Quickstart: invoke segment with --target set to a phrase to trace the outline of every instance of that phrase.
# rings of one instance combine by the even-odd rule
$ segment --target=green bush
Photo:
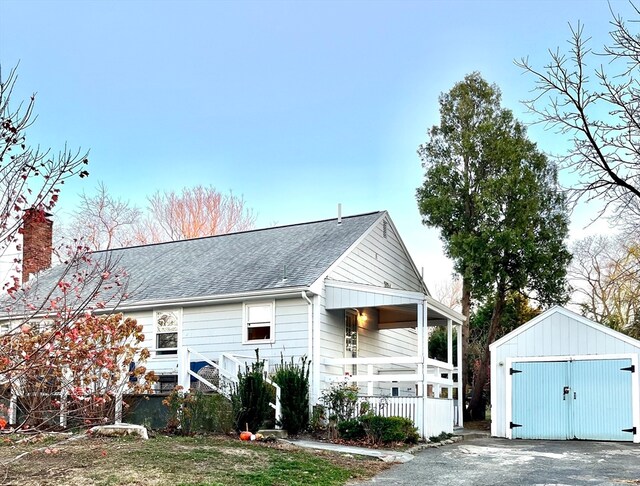
[[[395,442],[416,443],[419,437],[418,433],[411,420],[403,417],[384,417],[371,414],[360,417],[359,419],[369,441],[375,444],[383,444]]]
[[[281,387],[281,417],[276,417],[277,422],[291,435],[297,435],[299,432],[307,429],[309,425],[309,366],[306,357],[302,357],[300,365],[294,363],[292,357],[290,363],[285,363],[281,354],[281,364],[277,365],[272,380]]]
[[[270,418],[271,410],[269,403],[273,398],[273,389],[265,380],[264,360],[259,360],[259,350],[256,348],[256,362],[251,364],[251,366],[246,365],[245,372],[238,372],[238,383],[234,388],[231,398],[235,420],[234,426],[237,431],[245,430],[246,426],[250,431],[255,432],[261,428]]]
[[[339,422],[337,426],[338,431],[339,435],[342,439],[349,440],[360,440],[366,438],[366,433],[362,423],[361,423],[360,419],[353,418]]]
[[[182,387],[176,387],[162,403],[168,408],[168,418],[166,427],[168,431],[184,435],[202,431],[211,432],[227,433],[233,428],[233,418],[231,402],[223,396],[216,394],[206,395],[199,391],[190,392],[184,392]]]
[[[196,392],[198,397],[196,401],[197,411],[192,426],[193,430],[222,433],[226,434],[232,431],[234,426],[233,414],[231,401],[222,395],[218,394],[203,394],[200,392]]]

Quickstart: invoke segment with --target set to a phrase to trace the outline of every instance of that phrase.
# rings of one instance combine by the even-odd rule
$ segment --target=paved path
[[[290,440],[289,442],[300,447],[313,449],[328,450],[344,454],[361,455],[365,456],[376,457],[386,462],[397,462],[404,463],[414,459],[414,455],[408,453],[397,451],[381,449],[376,449],[348,446],[315,441],[295,440]]]
[[[452,445],[417,452],[413,461],[393,467],[366,483],[370,485],[460,486],[524,486],[528,485],[543,486],[619,486],[640,485],[640,445],[628,443],[573,441],[534,441],[483,438],[468,440]]]

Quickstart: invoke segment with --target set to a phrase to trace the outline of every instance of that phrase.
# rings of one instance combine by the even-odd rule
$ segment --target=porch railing
[[[367,385],[366,395],[359,398],[359,402],[367,401],[375,413],[386,416],[400,416],[411,419],[423,437],[427,437],[445,432],[452,432],[455,418],[454,413],[453,388],[458,385],[453,379],[454,369],[453,365],[430,358],[417,356],[402,356],[400,357],[371,357],[326,359],[322,361],[322,365],[353,369],[353,365],[366,366],[366,373],[335,375],[327,380],[329,383],[344,381]],[[374,396],[374,384],[389,383],[389,391],[395,382],[412,382],[418,384],[417,397],[402,397]],[[443,387],[447,389],[447,398],[440,398]],[[402,366],[406,370],[399,370]]]
[[[418,397],[390,397],[368,396],[360,396],[357,402],[357,410],[362,410],[362,404],[367,402],[370,411],[380,416],[389,417],[396,416],[408,418],[415,424],[417,421]]]

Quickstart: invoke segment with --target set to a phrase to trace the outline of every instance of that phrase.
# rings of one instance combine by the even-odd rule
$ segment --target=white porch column
[[[419,378],[417,385],[417,398],[418,396],[416,415],[416,422],[415,424],[421,437],[425,438],[424,413],[424,399],[426,391],[424,385],[424,361],[425,355],[424,338],[425,332],[423,314],[423,303],[418,303],[416,311],[417,317],[417,324],[416,328],[417,338],[417,349],[420,360],[417,365],[417,369],[416,371]]]
[[[189,371],[190,367],[188,351],[186,346],[180,346],[178,353],[178,385],[182,387],[184,392],[189,391],[190,387],[190,378]]]
[[[451,367],[453,364],[453,325],[451,319],[447,319],[447,362]],[[453,392],[452,394],[453,386],[447,386],[447,397],[452,400],[453,396]],[[453,379],[452,373],[446,376],[451,380]]]
[[[453,363],[453,345],[452,347],[453,339],[453,327],[451,319],[447,319],[447,344],[448,342],[447,351],[447,363],[451,366]]]
[[[458,403],[458,426],[463,427],[464,406],[465,399],[464,395],[462,374],[464,367],[462,360],[462,324],[456,324],[457,337],[457,368],[458,372],[457,375]]]
[[[427,369],[425,363],[425,358],[428,358],[428,344],[427,321],[426,317],[427,313],[427,304],[425,299],[422,303],[417,304],[417,327],[418,349],[418,355],[421,359],[417,366],[417,373],[420,378],[418,385],[418,397],[419,397],[416,414],[416,421],[419,422],[415,424],[418,429],[421,436],[426,438],[426,424],[428,419],[426,408],[427,386]]]

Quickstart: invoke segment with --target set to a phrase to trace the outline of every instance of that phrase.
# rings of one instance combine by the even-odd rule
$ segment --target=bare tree
[[[126,201],[115,197],[110,194],[104,183],[100,182],[97,187],[95,194],[89,195],[84,192],[80,195],[80,203],[72,215],[71,224],[63,229],[63,233],[66,240],[80,239],[92,250],[99,250],[127,246],[136,243],[137,228],[143,216],[142,210]]]
[[[616,330],[627,333],[635,337],[640,337],[640,242],[626,239],[595,236],[578,241],[573,248],[574,257],[570,270],[570,274],[576,284],[576,291],[583,314]]]
[[[223,194],[211,186],[206,187],[201,185],[190,188],[184,188],[180,194],[173,191],[163,192],[159,191],[149,197],[148,218],[145,223],[143,232],[139,232],[138,237],[140,241],[156,242],[161,241],[172,241],[242,231],[253,228],[256,217],[251,209],[246,208],[244,199],[231,194]]]
[[[251,229],[254,225],[256,217],[252,210],[247,208],[243,198],[221,193],[212,187],[197,186],[183,189],[180,193],[173,191],[158,192],[147,198],[148,205],[145,211],[129,202],[112,196],[104,183],[100,183],[94,193],[90,195],[83,193],[80,197],[80,206],[71,214],[70,222],[62,231],[66,241],[78,239],[91,250],[100,250],[137,244],[146,244],[223,234]]]
[[[535,96],[524,103],[546,125],[572,138],[573,146],[563,158],[564,166],[579,174],[581,182],[573,189],[578,197],[583,196],[589,200],[598,198],[606,203],[599,217],[611,208],[617,221],[638,228],[640,219],[640,83],[638,76],[640,65],[640,38],[621,17],[612,12],[610,43],[599,53],[592,52],[582,26],[571,27],[570,49],[568,54],[559,50],[549,51],[551,59],[542,69],[534,68],[526,57],[515,63],[536,78]],[[635,13],[640,12],[634,5]]]
[[[442,280],[436,283],[432,290],[432,294],[435,299],[449,307],[460,312],[461,310],[462,288],[462,279],[455,276],[449,280]]]
[[[106,345],[101,349],[94,333],[105,333],[102,320],[93,319],[93,310],[117,307],[118,302],[127,297],[127,274],[115,270],[117,262],[112,261],[109,255],[94,256],[81,244],[67,245],[62,264],[29,280],[22,285],[19,277],[21,258],[14,258],[15,272],[10,282],[4,285],[4,295],[1,299],[0,328],[0,398],[10,400],[12,417],[20,400],[35,398],[38,403],[51,398],[51,393],[58,393],[62,396],[69,392],[70,382],[34,396],[29,394],[28,387],[50,381],[51,373],[64,372],[64,367],[54,362],[52,356],[69,356],[69,339],[87,346],[82,352],[104,351],[103,357],[113,359],[119,344],[119,335],[111,334]],[[12,104],[11,97],[17,77],[13,68],[7,78],[0,77],[0,254],[19,244],[23,217],[27,210],[34,210],[43,220],[56,204],[62,184],[73,176],[85,177],[89,174],[84,167],[88,162],[86,154],[80,151],[70,153],[66,148],[56,156],[49,156],[50,151],[30,148],[26,140],[26,130],[34,121],[35,94],[25,103]],[[129,321],[126,330],[140,334],[136,323]],[[92,369],[99,375],[112,372],[106,366]],[[78,383],[88,383],[89,374],[78,376]],[[84,325],[92,319],[97,324],[93,331]],[[126,366],[121,369],[123,378],[129,372]],[[88,338],[78,336],[81,330],[88,333]],[[83,394],[77,401],[84,402],[87,396]],[[118,330],[119,321],[114,322],[113,330]],[[60,404],[60,414],[65,410]],[[0,416],[5,412],[0,406]]]
[[[43,150],[29,146],[26,140],[26,131],[34,121],[35,93],[24,103],[12,104],[11,97],[17,78],[17,71],[14,67],[4,79],[0,68],[0,255],[4,254],[10,247],[19,246],[19,232],[22,222],[22,217],[25,210],[34,207],[50,212],[57,202],[61,185],[68,179],[75,176],[85,177],[89,174],[84,167],[88,163],[87,154],[79,149],[73,153],[66,148],[55,155],[49,150]],[[4,289],[17,289],[20,280],[15,274],[10,282],[4,285]],[[14,262],[19,263],[20,259],[15,257]]]

